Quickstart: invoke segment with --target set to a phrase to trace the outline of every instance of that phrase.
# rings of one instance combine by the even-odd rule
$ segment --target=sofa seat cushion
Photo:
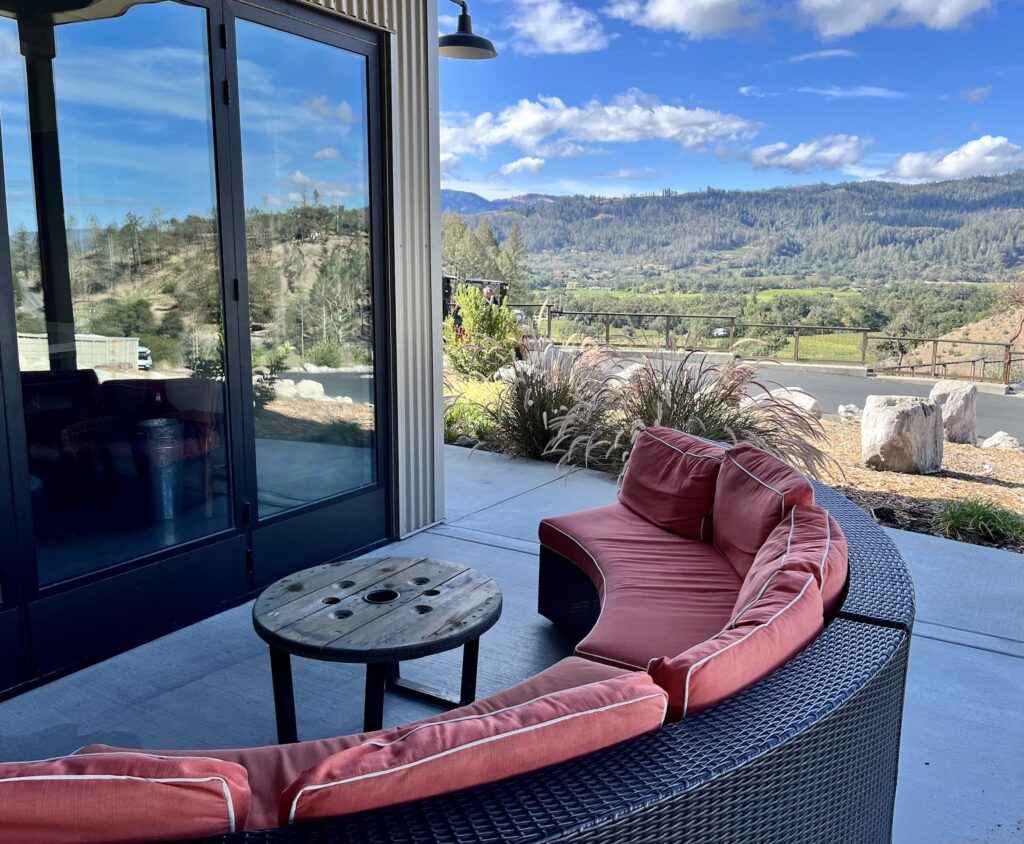
[[[242,829],[246,823],[250,795],[246,771],[241,766],[213,758],[155,755],[126,752],[81,753],[42,761],[0,764],[0,842],[6,844],[109,844],[165,841],[221,835]]]
[[[280,824],[341,815],[412,801],[504,779],[591,753],[656,729],[664,722],[668,697],[645,672],[632,672],[621,676],[559,691],[484,714],[438,719],[417,725],[394,728],[333,755],[302,774],[282,795]]]
[[[709,544],[681,538],[650,523],[619,503],[542,521],[539,531],[540,542],[573,562],[593,580],[601,598],[601,615],[591,632],[577,645],[576,654],[634,670],[645,669],[652,658],[683,652],[695,644],[715,635],[729,622],[741,585],[740,577],[719,552]]]
[[[813,488],[803,475],[774,457],[746,443],[740,443],[727,451],[717,483],[713,511],[713,543],[733,566],[740,577],[745,578],[758,551],[771,533],[795,505],[810,505],[814,503]]]
[[[825,617],[830,619],[838,609],[845,588],[848,572],[848,548],[844,532],[827,511],[816,505],[792,507],[788,517],[774,529],[757,554],[740,591],[734,610],[735,617],[767,588],[772,578],[780,571],[794,571],[813,575],[821,592]]]
[[[638,433],[631,450],[619,494],[621,503],[650,522],[670,532],[689,539],[711,541],[711,522],[716,482],[726,449],[702,439],[665,427],[648,427]]]
[[[189,756],[199,754],[236,763],[248,771],[252,800],[247,829],[252,830],[272,828],[278,825],[281,793],[304,772],[327,758],[387,732],[379,731],[289,744],[236,749],[191,751],[181,750],[163,750],[154,752],[170,756]],[[554,692],[618,677],[630,672],[577,657],[569,657],[519,684],[465,706],[423,719],[408,726],[484,714],[526,702]],[[91,745],[78,753],[118,750],[104,745]]]
[[[784,570],[773,577],[765,591],[717,635],[673,657],[653,660],[650,667],[651,676],[669,693],[669,716],[672,721],[696,715],[747,688],[782,666],[817,636],[823,625],[821,594],[813,574]]]

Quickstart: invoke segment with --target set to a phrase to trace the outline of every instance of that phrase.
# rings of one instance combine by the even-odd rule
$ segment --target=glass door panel
[[[262,519],[377,483],[377,414],[375,405],[374,308],[369,156],[368,65],[366,56],[243,19],[235,20],[251,344],[254,373],[254,430],[258,516]]]
[[[164,2],[133,7],[120,17],[52,26],[41,19],[0,19],[0,61],[4,155],[18,345],[39,578],[43,585],[85,574],[231,528],[232,520],[228,468],[223,309],[214,156],[207,10],[195,6]]]

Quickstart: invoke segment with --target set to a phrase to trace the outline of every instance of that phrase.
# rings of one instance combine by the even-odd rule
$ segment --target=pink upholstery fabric
[[[653,525],[621,504],[614,505],[542,521],[539,531],[540,542],[576,563],[595,582],[602,599],[601,616],[592,631],[577,647],[577,655],[643,671],[651,658],[680,653],[718,633],[730,619],[742,582],[728,562],[709,544],[682,538]]]
[[[816,505],[798,506],[792,508],[788,517],[774,529],[758,552],[740,591],[734,610],[734,617],[760,595],[777,572],[785,570],[813,574],[822,593],[825,618],[831,618],[837,610],[845,587],[848,571],[848,552],[846,538],[838,524],[824,509]]]
[[[745,578],[758,551],[774,528],[786,517],[793,506],[814,504],[813,488],[803,475],[770,455],[744,443],[735,446],[728,451],[719,474],[713,509],[713,543],[732,565],[741,578]]]
[[[674,657],[653,660],[650,666],[651,676],[669,693],[669,716],[673,721],[697,714],[749,687],[784,664],[816,637],[823,625],[821,596],[814,575],[785,570],[774,577],[762,595],[716,636]]]
[[[341,815],[416,800],[514,776],[602,749],[662,726],[668,699],[646,673],[637,672],[562,691],[490,713],[396,728],[332,756],[301,775],[282,795],[281,823]]]
[[[249,790],[246,772],[240,766],[215,759],[156,756],[133,753],[80,754],[44,761],[0,764],[0,843],[5,844],[110,844],[165,841],[220,835],[244,828],[249,806]]]
[[[253,799],[246,829],[255,830],[277,827],[282,792],[304,772],[331,756],[389,731],[376,732],[289,744],[239,749],[205,751],[156,751],[171,756],[201,754],[239,764],[248,770]],[[486,714],[531,700],[554,692],[621,676],[629,672],[577,657],[569,657],[521,683],[472,704],[415,722],[408,727],[469,716]],[[111,751],[116,750],[103,745],[94,745],[79,752]]]
[[[631,451],[619,496],[621,503],[653,524],[685,538],[711,542],[711,521],[716,482],[725,452],[722,448],[695,437],[665,427],[650,427],[639,432]]]

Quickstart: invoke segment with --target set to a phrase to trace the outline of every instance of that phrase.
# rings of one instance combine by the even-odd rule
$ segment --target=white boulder
[[[945,437],[949,442],[975,444],[977,440],[976,426],[977,416],[976,406],[977,388],[974,383],[945,380],[935,384],[930,393],[929,399],[935,402],[942,410]]]
[[[805,413],[813,418],[820,419],[823,414],[822,407],[815,397],[801,388],[791,387],[784,387],[771,390],[767,395],[787,401],[796,406]]]
[[[292,399],[298,396],[295,381],[291,379],[280,379],[275,382],[274,389],[276,397],[280,399]]]
[[[296,385],[296,393],[299,398],[322,401],[326,398],[324,386],[319,382],[308,379],[302,379]]]
[[[1016,437],[1005,431],[999,431],[981,442],[980,447],[987,449],[1014,450],[1020,451],[1024,450],[1021,441]]]
[[[939,471],[942,465],[944,444],[942,412],[938,405],[931,400],[907,396],[872,396],[867,397],[862,419],[861,439],[862,459],[866,466],[877,470],[916,474],[927,474]]]
[[[838,406],[838,414],[841,420],[851,422],[860,420],[862,415],[861,409],[855,404],[842,404]]]

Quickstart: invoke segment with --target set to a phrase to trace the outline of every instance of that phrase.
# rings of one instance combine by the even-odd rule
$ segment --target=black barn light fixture
[[[466,0],[450,0],[462,8],[458,21],[458,28],[456,33],[442,36],[439,40],[440,48],[440,54],[445,57],[461,59],[478,60],[493,59],[498,55],[492,41],[473,33],[471,18]]]

